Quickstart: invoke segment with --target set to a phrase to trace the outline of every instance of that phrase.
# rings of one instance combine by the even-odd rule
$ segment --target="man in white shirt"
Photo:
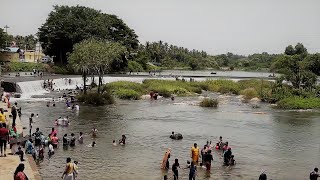
[[[51,143],[49,143],[49,150],[48,153],[50,159],[51,157],[54,153],[54,149]]]

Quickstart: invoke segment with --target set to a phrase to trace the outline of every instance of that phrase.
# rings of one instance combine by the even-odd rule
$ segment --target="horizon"
[[[313,53],[320,52],[320,31],[317,31],[320,27],[317,22],[320,16],[320,11],[317,12],[320,2],[313,0],[309,0],[302,2],[295,0],[283,0],[280,2],[273,0],[267,2],[256,0],[245,0],[241,2],[231,2],[231,0],[222,2],[205,0],[201,2],[193,0],[170,0],[164,0],[160,2],[147,0],[137,0],[133,2],[128,0],[120,2],[113,0],[80,1],[54,0],[49,2],[38,0],[19,2],[19,0],[4,0],[0,9],[0,16],[5,18],[0,18],[0,24],[1,28],[8,24],[8,34],[17,35],[23,35],[36,34],[39,28],[45,21],[52,10],[54,5],[84,6],[93,8],[107,14],[115,14],[120,18],[131,28],[135,31],[141,44],[148,42],[162,41],[176,46],[205,51],[211,55],[225,54],[229,52],[240,55],[247,55],[266,52],[270,54],[281,54],[289,44],[294,46],[298,43],[302,43],[307,48],[309,53]],[[12,13],[12,8],[7,7],[16,7],[14,13]],[[28,21],[23,20],[18,22],[24,16]],[[30,11],[26,13],[24,9],[29,9]],[[272,8],[272,14],[269,12]]]

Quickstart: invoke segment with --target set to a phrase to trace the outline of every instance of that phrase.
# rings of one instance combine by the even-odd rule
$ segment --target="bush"
[[[211,91],[215,92],[219,92],[223,94],[230,93],[235,94],[239,94],[240,90],[238,83],[231,80],[208,80],[203,83],[209,84],[208,85],[208,90]]]
[[[145,88],[146,89],[150,91],[154,91],[160,93],[158,94],[165,97],[169,97],[173,94],[180,96],[187,96],[191,95],[195,93],[201,93],[201,89],[198,85],[197,83],[193,82],[174,81],[170,80],[152,80],[148,79],[150,80],[145,80],[143,81],[143,85]]]
[[[217,99],[205,98],[200,102],[200,106],[203,107],[217,107],[218,105],[218,100]]]
[[[298,96],[295,96],[291,97],[285,98],[281,100],[277,103],[277,107],[283,109],[307,109],[320,108],[320,98],[314,98],[316,97],[309,98],[305,98]]]
[[[52,72],[56,74],[75,74],[75,72],[68,66],[54,66],[56,65],[52,66]]]
[[[145,91],[141,83],[137,83],[128,81],[119,81],[115,82],[112,82],[105,85],[107,88],[108,89],[112,91],[115,91],[119,89],[129,89],[134,90],[140,93],[143,93]]]
[[[114,93],[118,98],[123,99],[132,100],[136,100],[140,99],[141,95],[141,94],[134,90],[130,89],[119,89],[114,92]]]
[[[22,62],[8,62],[10,63],[6,63],[3,69],[3,71],[10,72],[30,72],[34,69],[42,71],[48,71],[46,70],[51,69],[49,65],[48,64],[40,63]]]
[[[257,91],[253,88],[248,88],[243,90],[239,93],[242,95],[243,95],[245,100],[249,100],[255,97],[258,97],[258,95]]]
[[[78,101],[97,106],[105,105],[109,104],[113,104],[115,102],[113,97],[109,92],[105,92],[101,94],[94,92],[87,92],[87,94],[82,93],[80,94],[76,97]]]
[[[142,65],[135,61],[129,61],[128,64],[128,71],[137,72],[141,72],[145,70],[143,68]]]

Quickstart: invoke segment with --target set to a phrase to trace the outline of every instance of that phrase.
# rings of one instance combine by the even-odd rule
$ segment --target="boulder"
[[[175,140],[179,140],[183,139],[183,138],[182,134],[178,133],[176,134],[170,135],[170,138]]]

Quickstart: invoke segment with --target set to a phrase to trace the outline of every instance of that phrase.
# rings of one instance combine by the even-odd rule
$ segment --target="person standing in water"
[[[97,135],[98,130],[94,127],[91,131],[91,133],[90,133],[94,139]]]
[[[69,144],[69,141],[66,133],[63,137],[63,147],[66,147],[67,148]]]
[[[71,162],[71,158],[69,156],[66,161],[66,163],[67,163],[64,171],[61,178],[64,180],[74,180],[74,163]]]
[[[178,159],[175,159],[175,161],[173,165],[172,166],[172,171],[174,175],[172,176],[174,176],[174,180],[178,180],[178,168],[180,168],[179,164]]]
[[[81,144],[83,144],[83,133],[81,131],[78,139],[78,142]]]
[[[74,147],[75,145],[76,138],[75,137],[74,133],[71,133],[70,146],[70,147]]]
[[[31,135],[32,129],[32,125],[33,121],[34,113],[31,113],[31,115],[29,119],[29,132],[30,138],[32,134]]]
[[[126,141],[126,136],[124,135],[122,135],[122,139],[118,142],[120,143],[118,144],[125,145]]]
[[[197,168],[194,164],[194,162],[191,162],[189,176],[189,180],[195,180]]]
[[[311,172],[309,178],[311,180],[317,180],[318,178],[319,176],[320,178],[320,175],[318,173],[318,168],[317,167],[313,169],[315,170]]]
[[[194,143],[194,145],[191,149],[191,153],[192,163],[193,161],[196,165],[197,164],[199,160],[200,152],[199,148],[197,147],[197,143]]]

